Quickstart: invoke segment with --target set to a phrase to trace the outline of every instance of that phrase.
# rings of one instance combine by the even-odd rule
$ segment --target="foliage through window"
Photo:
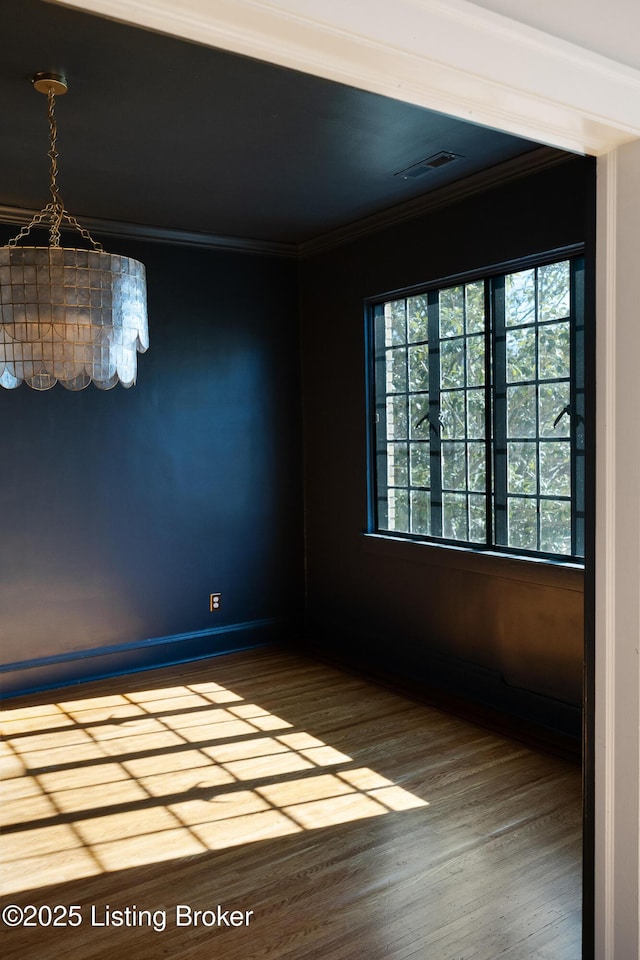
[[[374,371],[372,445],[375,449],[372,495],[375,531],[411,538],[433,539],[523,554],[572,559],[584,556],[584,381],[583,258],[569,255],[561,260],[530,262],[509,271],[447,283],[372,304]]]

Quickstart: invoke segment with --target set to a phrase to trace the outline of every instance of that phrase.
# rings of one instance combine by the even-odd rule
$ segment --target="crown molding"
[[[298,254],[297,244],[264,240],[217,235],[202,232],[86,217],[80,217],[81,225],[97,235],[175,244],[214,250],[295,258]],[[29,222],[38,211],[0,204],[0,223],[18,226],[20,227]]]
[[[531,151],[428,193],[338,228],[299,244],[298,253],[302,257],[318,254],[340,245],[453,204],[474,195],[504,184],[558,165],[572,159],[573,155],[547,147],[539,147]]]
[[[214,0],[119,0],[61,0],[66,5],[214,47],[218,47],[398,99],[570,151],[599,155],[640,137],[640,71],[464,0],[350,0]]]
[[[292,258],[303,258],[314,255],[462,200],[495,187],[561,164],[570,159],[572,155],[546,147],[539,147],[527,153],[401,204],[396,205],[298,244],[218,235],[179,229],[171,229],[134,223],[86,217],[80,217],[82,226],[99,236],[109,236],[195,247],[204,249]],[[0,223],[20,227],[29,222],[37,211],[0,204]]]

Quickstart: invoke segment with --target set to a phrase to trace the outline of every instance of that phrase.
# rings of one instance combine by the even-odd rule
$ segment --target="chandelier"
[[[0,385],[11,390],[24,382],[37,391],[49,390],[58,382],[71,391],[83,390],[92,382],[100,389],[109,390],[119,382],[127,388],[136,382],[137,362],[136,351],[145,352],[148,346],[145,267],[132,258],[107,253],[64,207],[57,183],[57,130],[55,116],[55,97],[67,92],[67,82],[59,75],[40,73],[33,78],[34,89],[47,95],[50,133],[50,201],[7,245],[0,247]],[[62,248],[60,230],[64,223],[73,228],[91,245],[90,249]],[[49,246],[18,246],[33,228],[49,227]]]

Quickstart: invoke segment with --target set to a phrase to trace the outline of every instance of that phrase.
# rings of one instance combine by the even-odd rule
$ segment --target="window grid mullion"
[[[466,540],[470,541],[470,502],[468,472],[469,429],[469,393],[468,370],[468,354],[469,344],[467,331],[468,327],[467,320],[467,306],[466,287],[463,286],[463,396],[464,422],[464,435],[463,448],[464,458],[465,532]]]
[[[535,363],[536,380],[535,385],[535,439],[536,451],[535,456],[536,472],[536,549],[540,551],[541,541],[541,514],[540,507],[541,485],[541,449],[539,403],[540,379],[539,350],[539,320],[540,314],[539,291],[539,268],[536,267],[534,273],[535,280],[534,285],[534,296],[535,310],[533,327],[534,331]]]
[[[408,320],[407,301],[405,297],[404,302],[404,367],[406,380],[404,397],[406,425],[406,438],[405,442],[406,452],[406,479],[404,488],[407,501],[407,510],[408,524],[409,532],[413,530],[412,502],[410,491],[411,482],[410,471],[410,444],[411,432],[410,415],[411,411],[409,381],[409,362],[408,339]]]
[[[442,519],[442,471],[440,415],[440,340],[439,295],[438,291],[431,291],[428,296],[428,330],[429,352],[429,421],[430,455],[431,511],[431,528],[433,536],[441,537],[443,528]]]
[[[388,507],[387,458],[386,403],[386,355],[385,332],[385,315],[384,304],[378,304],[374,309],[373,317],[374,329],[374,396],[375,416],[374,447],[376,459],[375,469],[376,473],[375,481],[376,519],[377,526],[387,529],[389,525]]]
[[[505,292],[505,277],[498,277],[491,280],[492,294],[491,300],[493,334],[492,339],[493,352],[494,414],[493,419],[494,453],[493,461],[494,473],[494,506],[495,544],[507,546],[508,542],[507,499],[507,446],[506,442],[507,424],[506,357]]]
[[[583,555],[585,547],[584,521],[585,501],[584,476],[584,432],[585,410],[584,355],[584,320],[585,316],[584,293],[584,260],[580,259],[571,261],[571,334],[570,374],[571,443],[572,457],[571,485],[572,495],[572,543],[571,547],[573,555]]]
[[[494,401],[493,396],[494,388],[493,330],[492,280],[486,279],[484,285],[484,317],[485,371],[485,504],[486,544],[493,547],[495,533],[493,488],[494,478],[494,453],[495,443],[493,426],[494,408]]]

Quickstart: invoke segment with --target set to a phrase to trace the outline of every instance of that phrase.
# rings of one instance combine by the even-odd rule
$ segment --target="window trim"
[[[501,553],[490,550],[477,550],[462,544],[451,544],[438,541],[415,540],[383,533],[366,533],[362,535],[362,552],[366,555],[416,564],[480,574],[495,578],[566,589],[584,593],[585,565],[577,562]]]
[[[497,560],[522,560],[579,570],[584,570],[584,557],[572,553],[566,556],[491,543],[478,543],[450,539],[440,536],[381,529],[377,527],[378,494],[377,485],[376,386],[376,352],[374,312],[376,307],[391,300],[408,298],[463,284],[485,280],[485,297],[493,278],[579,257],[585,258],[585,243],[564,246],[466,271],[399,288],[367,297],[364,302],[366,371],[365,376],[366,399],[367,493],[367,539],[422,545],[439,549],[446,549],[491,557]],[[585,326],[588,322],[585,298],[586,276],[581,291],[581,301],[574,300],[581,312],[581,324],[577,325],[571,340],[572,375],[570,387],[572,405],[583,418],[586,399],[584,381],[576,388],[576,356],[584,356]],[[576,549],[575,527],[580,523],[584,531],[584,469],[581,482],[576,484],[576,463],[578,455],[584,459],[584,445],[577,451],[572,430],[572,550]],[[489,376],[485,376],[485,392],[493,394],[494,386]],[[495,331],[493,321],[485,335],[495,345]],[[491,529],[495,522],[495,510],[492,501],[488,500],[487,512],[492,514]],[[494,471],[494,457],[489,455],[486,462],[488,471]],[[485,361],[488,375],[492,361],[491,354],[485,352]],[[576,389],[580,395],[581,405],[576,404]],[[571,269],[572,297],[575,295]],[[587,268],[583,258],[583,271]],[[487,448],[492,443],[488,437]]]

